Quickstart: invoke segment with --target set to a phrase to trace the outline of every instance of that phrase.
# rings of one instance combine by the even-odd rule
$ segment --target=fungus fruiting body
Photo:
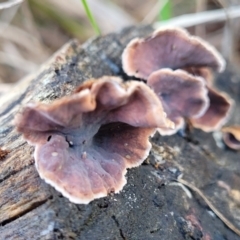
[[[183,127],[185,117],[186,118],[195,117],[199,117],[203,115],[209,105],[209,100],[207,96],[207,90],[203,79],[192,75],[182,70],[173,71],[169,69],[162,69],[152,73],[148,78],[147,83],[154,91],[157,95],[161,101],[164,109],[167,114],[168,118],[175,123],[175,129],[163,129],[159,128],[160,135],[169,135],[175,133]]]
[[[205,80],[205,81],[208,86],[212,86],[214,81],[214,75],[211,69],[206,67],[187,67],[189,68],[184,68],[183,70],[193,75],[194,76],[200,77]]]
[[[203,40],[197,37],[189,35],[187,31],[180,28],[161,28],[146,38],[134,38],[126,47],[122,56],[122,63],[124,71],[130,76],[134,76],[145,80],[150,87],[154,90],[163,104],[164,109],[169,117],[175,124],[175,129],[159,129],[160,135],[172,135],[185,126],[185,118],[187,122],[191,123],[193,127],[199,128],[207,132],[218,130],[225,124],[229,117],[232,108],[233,102],[227,95],[220,92],[213,87],[214,72],[222,72],[225,68],[225,61],[216,49]]]
[[[155,127],[172,128],[174,123],[167,119],[161,103],[152,90],[143,83],[135,81],[130,81],[123,84],[120,78],[113,77],[104,77],[100,79],[87,81],[77,89],[74,94],[62,98],[48,105],[41,103],[27,105],[16,118],[17,130],[22,133],[28,142],[36,147],[34,155],[37,169],[41,178],[54,187],[74,203],[87,203],[96,198],[105,196],[111,192],[118,192],[122,189],[126,182],[125,176],[127,168],[139,166],[147,156],[151,146],[149,138],[155,131]]]
[[[224,70],[225,66],[225,61],[217,51],[213,47],[203,40],[194,36],[190,36],[186,30],[179,28],[161,28],[156,31],[150,36],[144,39],[140,38],[135,38],[128,44],[123,53],[122,59],[124,71],[130,76],[134,76],[140,78],[147,79],[151,73],[162,68],[179,69],[193,67],[207,67],[220,72]]]
[[[191,124],[196,128],[202,129],[203,131],[208,132],[219,130],[228,120],[229,119],[233,104],[233,102],[227,95],[216,90],[212,88],[208,87],[208,95],[210,102],[209,106],[206,111],[201,117],[195,118],[194,117],[190,119]]]
[[[230,148],[234,150],[240,150],[240,126],[238,125],[232,125],[234,126],[229,126],[222,128],[223,140],[226,145]]]

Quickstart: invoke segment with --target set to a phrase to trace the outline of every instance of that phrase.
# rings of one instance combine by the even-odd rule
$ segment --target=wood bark
[[[162,137],[157,134],[152,140],[154,146],[148,158],[142,166],[128,171],[127,176],[128,183],[120,193],[96,200],[87,205],[77,205],[70,202],[40,178],[35,168],[33,154],[34,148],[28,145],[21,135],[16,132],[13,120],[15,115],[26,103],[35,101],[48,102],[71,93],[82,82],[90,78],[96,78],[106,75],[116,75],[128,80],[121,67],[121,55],[124,48],[133,37],[147,36],[153,29],[148,26],[127,28],[120,32],[111,34],[91,40],[81,46],[78,42],[74,40],[68,43],[53,56],[37,73],[27,77],[14,86],[10,91],[0,97],[0,148],[10,152],[0,160],[0,239],[87,239],[91,240],[114,239],[207,239],[240,239],[235,233],[225,226],[223,222],[211,211],[203,200],[197,195],[188,191],[172,180],[182,173],[183,178],[202,190],[206,196],[236,227],[240,228],[240,153],[217,147],[212,134],[195,130],[184,136],[176,135],[169,137]],[[236,110],[231,118],[231,122],[239,123],[239,109],[240,77],[229,70],[220,75],[216,84],[221,89],[227,91],[236,102]]]

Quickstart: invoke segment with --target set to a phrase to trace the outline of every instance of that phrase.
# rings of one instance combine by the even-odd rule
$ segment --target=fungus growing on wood
[[[161,28],[148,37],[143,39],[141,38],[135,38],[128,44],[123,53],[122,58],[123,69],[129,76],[133,76],[144,79],[147,79],[151,73],[162,68],[179,69],[193,67],[207,67],[219,72],[223,71],[225,67],[225,61],[216,50],[216,49],[203,40],[195,36],[190,36],[187,31],[180,28]]]
[[[184,70],[191,74],[195,76],[201,77],[205,80],[207,85],[210,86],[212,86],[214,81],[214,75],[210,68],[204,67],[188,67],[190,68],[186,68],[182,69]]]
[[[196,118],[191,118],[190,121],[193,126],[193,127],[198,128],[206,132],[209,132],[218,130],[228,121],[231,111],[233,105],[233,101],[225,94],[218,91],[212,88],[208,87],[208,95],[210,102],[209,106],[205,113],[200,117]]]
[[[127,168],[139,166],[148,155],[151,145],[148,138],[155,132],[156,127],[168,128],[173,126],[172,122],[166,118],[166,114],[163,110],[161,103],[152,90],[144,83],[133,81],[122,83],[121,79],[114,77],[105,77],[95,80],[89,80],[79,87],[74,94],[55,101],[49,105],[41,103],[27,105],[17,117],[15,121],[17,128],[29,143],[35,146],[34,154],[36,166],[41,178],[54,187],[72,202],[86,204],[94,199],[106,196],[111,192],[117,193],[122,189],[126,182],[125,176]]]
[[[147,85],[151,87],[157,95],[161,101],[168,118],[175,123],[175,129],[164,129],[159,128],[160,135],[171,135],[175,133],[180,129],[183,128],[185,118],[198,117],[202,116],[205,112],[209,105],[209,100],[207,95],[207,91],[204,80],[202,78],[196,77],[182,70],[173,71],[170,69],[162,69],[152,73],[149,77],[147,81]]]
[[[238,125],[232,125],[234,126],[229,126],[222,128],[223,138],[224,143],[230,148],[236,150],[240,150],[240,126]]]

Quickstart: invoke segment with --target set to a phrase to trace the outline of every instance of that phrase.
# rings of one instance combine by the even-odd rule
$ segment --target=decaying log
[[[90,41],[81,46],[77,41],[71,41],[53,56],[51,60],[42,67],[37,74],[27,77],[21,81],[7,93],[0,97],[0,148],[10,151],[0,162],[0,239],[82,239],[86,240],[119,239],[165,239],[227,239],[236,240],[240,238],[232,231],[211,211],[203,200],[196,194],[184,188],[179,184],[172,181],[182,172],[183,178],[202,190],[206,196],[236,227],[240,228],[240,154],[224,148],[217,147],[212,135],[195,130],[184,137],[177,135],[169,137],[162,137],[157,134],[153,139],[153,148],[148,158],[142,166],[128,171],[127,176],[128,182],[121,193],[96,200],[87,205],[77,205],[70,202],[59,193],[40,179],[34,165],[33,150],[15,130],[12,119],[25,103],[32,101],[50,102],[59,97],[70,94],[77,85],[89,78],[96,78],[105,75],[117,75],[127,79],[121,68],[121,54],[125,46],[133,37],[146,35],[152,31],[151,27],[127,28],[119,33],[107,35]],[[236,102],[236,109],[231,121],[239,124],[240,111],[239,107],[240,77],[228,71],[219,76],[217,83],[218,87],[227,91]]]

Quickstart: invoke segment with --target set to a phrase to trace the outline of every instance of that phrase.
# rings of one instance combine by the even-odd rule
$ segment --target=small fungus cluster
[[[225,68],[225,61],[217,51],[206,42],[197,37],[189,35],[185,30],[178,28],[163,28],[155,32],[150,36],[144,39],[138,38],[132,40],[124,50],[122,58],[124,71],[130,76],[134,76],[143,79],[155,92],[163,104],[164,109],[168,115],[169,119],[173,121],[176,126],[174,130],[164,129],[159,129],[160,135],[170,135],[175,133],[184,126],[184,119],[188,119],[195,128],[199,128],[207,132],[218,130],[225,124],[229,116],[232,104],[231,99],[226,95],[213,88],[212,83],[212,72],[222,72]]]
[[[41,178],[54,187],[72,202],[86,204],[94,199],[106,196],[112,192],[118,193],[126,183],[125,175],[126,169],[139,166],[148,155],[151,147],[149,139],[157,129],[161,135],[170,135],[175,133],[184,126],[186,118],[190,121],[193,126],[209,132],[218,129],[225,123],[231,109],[232,101],[224,94],[212,87],[213,72],[220,72],[224,70],[225,62],[217,51],[204,41],[190,35],[182,29],[169,28],[159,30],[146,39],[134,39],[127,46],[122,55],[124,71],[129,75],[145,80],[145,82],[134,80],[123,82],[119,77],[106,76],[99,79],[88,80],[78,87],[74,93],[57,100],[50,104],[38,103],[30,103],[16,116],[15,121],[18,130],[31,145],[35,146],[35,164]]]
[[[233,125],[231,126],[227,126],[222,128],[223,140],[228,147],[234,150],[240,150],[240,126],[238,125]]]

